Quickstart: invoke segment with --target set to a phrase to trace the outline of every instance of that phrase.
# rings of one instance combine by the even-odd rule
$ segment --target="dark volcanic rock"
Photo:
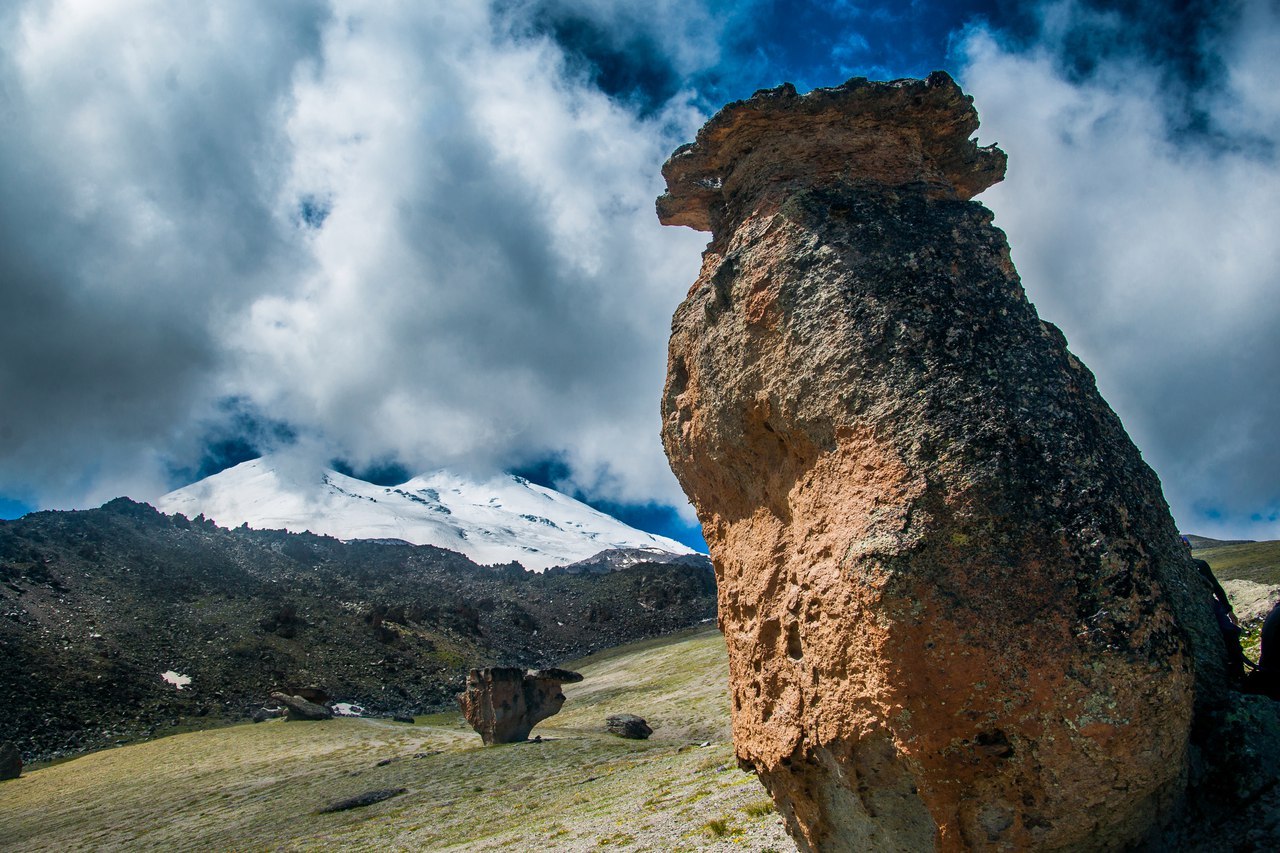
[[[333,711],[327,707],[312,702],[301,696],[291,696],[277,692],[271,694],[270,698],[284,706],[286,710],[285,716],[287,721],[314,721],[327,720],[333,718]]]
[[[23,764],[18,748],[12,742],[2,742],[0,746],[0,780],[6,780],[18,778],[22,774]]]
[[[205,519],[166,515],[123,498],[93,510],[37,513],[0,522],[0,688],[7,709],[0,719],[0,741],[12,740],[29,763],[165,733],[171,726],[248,719],[271,689],[294,694],[297,686],[317,685],[376,716],[451,708],[470,668],[493,662],[533,668],[698,624],[716,612],[712,571],[681,565],[642,564],[599,575],[534,574],[515,567],[485,568],[442,548],[343,541],[309,534],[220,528]],[[160,678],[169,669],[191,677],[191,684],[180,691]]]
[[[1212,616],[1209,591],[1184,552],[1156,479],[1056,327],[1042,321],[1025,298],[1003,234],[972,196],[1003,177],[1004,155],[970,141],[978,120],[968,97],[940,71],[926,79],[876,83],[860,79],[802,97],[786,86],[726,107],[663,167],[669,190],[657,203],[662,221],[713,231],[700,276],[674,317],[662,436],[673,468],[698,511],[719,580],[720,620],[730,654],[734,738],[739,759],[760,775],[804,850],[1113,849],[1152,841],[1180,816],[1199,733],[1225,704],[1224,647]]]
[[[646,739],[654,732],[645,719],[633,714],[620,714],[611,716],[606,719],[606,730],[610,733],[626,739]]]
[[[257,723],[264,722],[271,719],[275,719],[284,716],[286,712],[283,708],[274,707],[270,708],[260,707],[254,709],[250,714],[250,718],[252,722]]]
[[[486,745],[524,741],[537,723],[559,712],[565,700],[561,684],[581,681],[583,677],[578,673],[560,669],[539,670],[526,674],[525,669],[510,667],[491,667],[472,670],[468,675],[465,692],[457,696],[465,718],[479,734]]]

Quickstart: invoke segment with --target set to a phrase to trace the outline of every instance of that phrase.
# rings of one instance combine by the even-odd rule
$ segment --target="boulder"
[[[270,699],[284,706],[286,721],[315,721],[332,719],[333,714],[329,708],[315,703],[301,696],[284,694],[279,692],[271,693]]]
[[[258,723],[284,716],[286,712],[284,708],[280,707],[260,707],[254,709],[250,714],[251,722]]]
[[[6,780],[18,778],[22,774],[23,766],[21,756],[16,746],[11,742],[0,742],[0,780]]]
[[[561,684],[581,681],[584,677],[577,673],[561,669],[536,670],[528,673],[522,668],[508,667],[490,667],[470,670],[465,691],[457,696],[465,718],[479,734],[486,745],[525,741],[533,727],[539,722],[559,712],[565,700]]]
[[[633,714],[620,714],[607,717],[606,730],[610,733],[626,739],[647,739],[653,731],[645,719]]]
[[[727,106],[663,166],[669,192],[657,201],[661,221],[712,232],[700,275],[674,317],[662,411],[664,444],[673,469],[698,512],[718,579],[719,619],[729,651],[734,741],[739,761],[759,773],[801,850],[1118,849],[1156,839],[1180,812],[1191,768],[1193,728],[1230,701],[1225,692],[1225,647],[1214,623],[1210,593],[1182,546],[1157,480],[1057,328],[1040,319],[1025,297],[1004,236],[973,196],[1004,177],[1005,155],[970,140],[979,123],[970,100],[944,72],[924,80],[852,81],[802,96],[787,85]]]

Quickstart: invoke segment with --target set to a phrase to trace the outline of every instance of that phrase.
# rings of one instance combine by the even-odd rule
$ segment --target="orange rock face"
[[[1205,590],[1183,551],[1157,481],[1057,329],[1041,321],[1025,298],[1003,234],[972,196],[1003,177],[1004,153],[970,142],[978,120],[968,97],[943,73],[921,81],[856,81],[801,97],[786,86],[728,106],[664,167],[669,189],[657,204],[662,221],[712,231],[701,274],[674,317],[662,433],[671,465],[700,515],[719,581],[720,622],[730,653],[734,737],[739,760],[760,774],[803,850],[1117,849],[1154,836],[1179,807],[1187,784],[1192,717],[1223,693],[1222,648]]]

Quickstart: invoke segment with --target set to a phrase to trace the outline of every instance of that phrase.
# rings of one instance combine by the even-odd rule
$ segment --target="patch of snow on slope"
[[[696,553],[679,542],[638,530],[563,494],[508,474],[477,483],[445,471],[437,471],[391,487],[378,486],[329,470],[301,470],[268,457],[246,462],[164,496],[156,503],[159,510],[194,517],[200,514],[227,528],[247,523],[251,528],[308,531],[344,539],[398,540],[456,550],[479,564],[519,563],[538,571],[588,558],[607,548],[642,548],[674,554]]]
[[[181,674],[173,670],[169,670],[159,675],[165,682],[174,686],[177,690],[181,690],[190,685],[192,681],[192,677]]]

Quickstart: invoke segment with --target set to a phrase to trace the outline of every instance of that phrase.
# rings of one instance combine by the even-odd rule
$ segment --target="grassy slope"
[[[728,725],[726,657],[722,638],[711,630],[609,651],[575,664],[586,681],[566,687],[566,710],[534,729],[545,741],[485,748],[456,713],[423,717],[415,727],[378,720],[339,720],[312,724],[275,721],[186,734],[101,752],[36,770],[0,786],[0,836],[7,849],[248,849],[533,850],[794,850],[758,781],[735,767]],[[649,741],[626,741],[602,733],[605,716],[624,711],[646,717],[656,731]],[[375,789],[405,787],[408,793],[364,809],[318,816],[316,810],[333,801]]]
[[[1242,579],[1264,584],[1280,585],[1280,540],[1233,544],[1225,544],[1193,550],[1193,554],[1209,563],[1220,580]]]

